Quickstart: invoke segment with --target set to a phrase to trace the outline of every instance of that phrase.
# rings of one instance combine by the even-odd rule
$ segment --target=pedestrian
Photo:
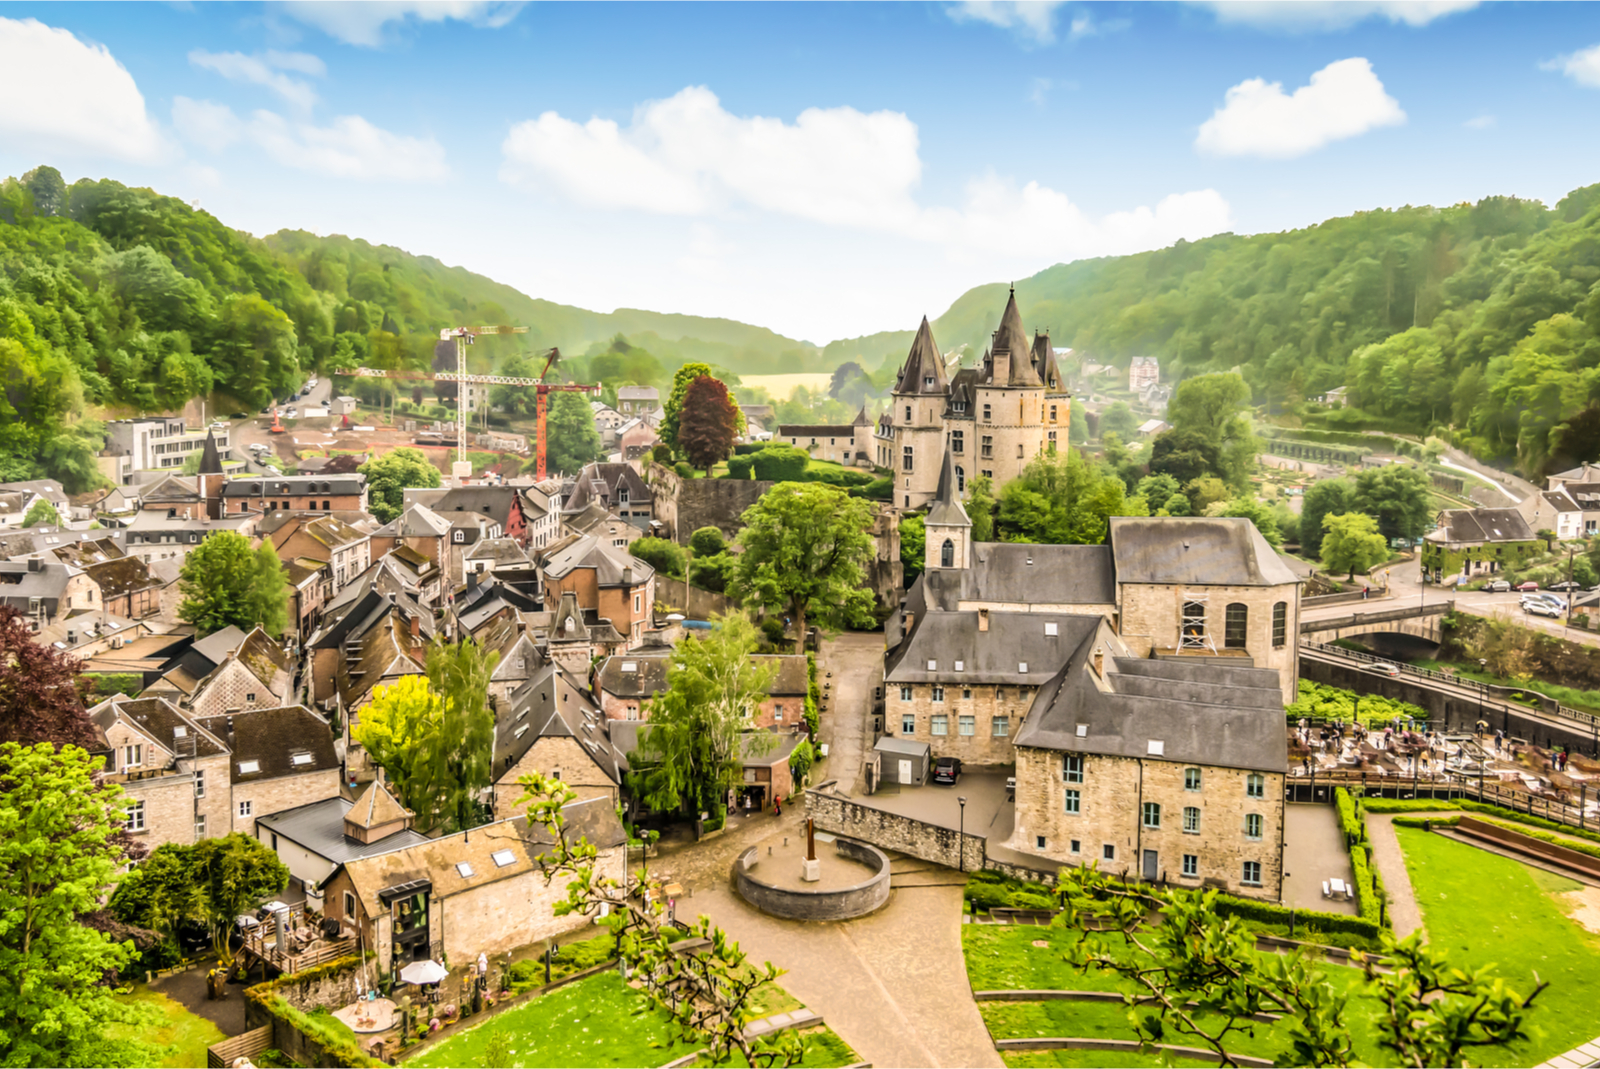
[[[782,809],[782,799],[780,794],[774,794],[774,803],[775,815],[781,817]]]
[[[1364,585],[1362,595],[1363,600],[1368,600],[1370,593],[1370,587]]]

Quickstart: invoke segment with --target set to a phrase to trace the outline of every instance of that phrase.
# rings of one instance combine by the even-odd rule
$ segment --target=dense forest
[[[559,346],[567,353],[599,355],[621,334],[648,349],[667,372],[691,359],[746,373],[820,369],[821,350],[761,328],[724,320],[626,310],[602,314],[535,299],[462,268],[346,237],[285,231],[258,240],[181,201],[109,180],[81,180],[69,186],[48,166],[0,183],[0,377],[0,482],[51,475],[76,493],[97,482],[94,458],[104,440],[104,424],[95,418],[179,410],[194,397],[221,394],[215,400],[254,410],[313,374],[361,364],[392,368],[423,368],[432,360],[440,327],[510,322],[529,327],[527,335],[492,340],[471,350],[474,370],[485,370],[517,355]]]
[[[1029,327],[1049,328],[1054,345],[1123,367],[1135,354],[1160,357],[1166,381],[1237,368],[1260,404],[1278,410],[1346,385],[1351,406],[1331,423],[1422,432],[1432,425],[1483,458],[1515,459],[1529,475],[1600,452],[1600,296],[1600,184],[1574,191],[1550,210],[1537,202],[1501,197],[1440,209],[1421,207],[1361,213],[1297,231],[1243,237],[1230,233],[1145,254],[1059,264],[1016,284]],[[980,354],[1006,298],[1004,285],[985,285],[967,292],[934,322],[936,337],[946,350],[965,344]],[[834,360],[857,358],[870,369],[901,359],[913,336],[910,329],[833,343],[824,351]]]

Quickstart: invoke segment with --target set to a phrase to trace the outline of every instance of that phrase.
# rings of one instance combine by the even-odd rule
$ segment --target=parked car
[[[1531,599],[1523,603],[1524,611],[1530,614],[1553,618],[1560,618],[1563,614],[1562,608],[1551,602],[1540,599]]]
[[[1534,592],[1539,590],[1539,583],[1530,580],[1517,585],[1515,589],[1522,592]]]
[[[1507,592],[1511,590],[1511,585],[1508,580],[1501,579],[1489,582],[1484,589],[1491,592]]]
[[[248,418],[248,413],[244,412],[234,412],[229,414],[228,418],[235,420]]]
[[[1546,589],[1557,591],[1574,591],[1582,589],[1582,585],[1576,581],[1570,580],[1550,584]]]
[[[932,779],[935,784],[945,784],[952,785],[957,782],[961,773],[962,762],[959,758],[951,757],[941,757],[936,759]]]

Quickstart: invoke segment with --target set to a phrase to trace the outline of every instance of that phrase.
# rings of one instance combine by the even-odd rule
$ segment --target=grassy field
[[[804,387],[813,394],[826,391],[832,380],[832,374],[828,372],[816,373],[789,373],[762,375],[740,375],[740,386],[747,388],[764,388],[775,401],[787,399],[796,387]]]
[[[1492,963],[1516,990],[1530,990],[1533,972],[1552,986],[1540,996],[1529,1022],[1530,1040],[1512,1046],[1505,1064],[1531,1065],[1600,1035],[1600,1020],[1594,1009],[1594,993],[1600,989],[1600,938],[1570,919],[1551,895],[1577,887],[1574,883],[1442,836],[1397,826],[1406,862],[1431,941],[1449,952],[1456,965],[1475,968]]]
[[[658,1066],[693,1053],[704,1044],[682,1042],[667,1015],[652,1004],[647,995],[625,984],[615,972],[608,971],[569,985],[497,1015],[430,1048],[405,1064],[420,1067],[482,1066],[490,1037],[498,1032],[509,1032],[512,1067],[571,1067]],[[803,1065],[818,1067],[842,1066],[857,1060],[847,1044],[826,1028],[806,1033],[807,1053]],[[766,1014],[798,1008],[800,1004],[782,990],[769,991],[757,1011]]]
[[[1450,667],[1458,677],[1505,687],[1521,687],[1541,693],[1567,706],[1591,712],[1600,713],[1600,691],[1582,690],[1540,680],[1518,681],[1496,676],[1481,670],[1476,666],[1461,662],[1424,660],[1413,662],[1416,667],[1438,671]],[[1537,704],[1530,699],[1530,704]]]
[[[159,1023],[153,1027],[129,1029],[137,1033],[134,1037],[160,1048],[159,1060],[153,1065],[175,1069],[186,1067],[204,1067],[207,1063],[207,1047],[226,1038],[215,1024],[195,1014],[174,1000],[141,984],[136,986],[123,1000],[148,1005],[159,1014]]]

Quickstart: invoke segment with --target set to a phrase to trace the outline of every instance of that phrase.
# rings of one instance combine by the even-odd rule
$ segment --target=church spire
[[[953,456],[947,447],[944,453],[943,462],[936,492],[929,512],[924,525],[971,526],[971,521],[960,500],[960,494],[954,469]]]
[[[924,315],[893,392],[900,395],[931,394],[943,394],[947,392],[948,382],[945,374],[943,357],[934,339],[928,319]]]
[[[938,487],[933,502],[924,521],[925,533],[925,568],[930,571],[937,569],[966,568],[970,565],[971,521],[960,500],[952,453],[946,447]]]
[[[198,471],[202,475],[218,475],[223,474],[219,451],[212,432],[208,430]]]

